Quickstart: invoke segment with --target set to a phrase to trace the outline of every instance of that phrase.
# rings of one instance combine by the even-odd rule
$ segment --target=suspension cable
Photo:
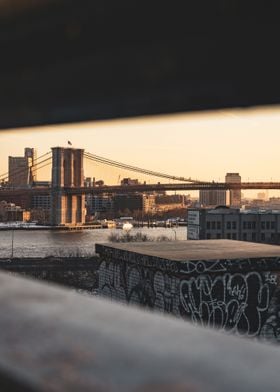
[[[51,157],[49,157],[28,167],[29,168],[21,168],[10,171],[6,177],[1,178],[1,182],[2,181],[8,180],[10,175],[16,176],[19,175],[24,174],[26,171],[26,169],[31,170],[29,169],[35,168],[35,170],[38,170],[42,168],[38,166],[48,161],[51,161]],[[45,154],[40,157],[36,159],[36,161],[46,155],[47,154]]]
[[[50,152],[52,151],[47,151],[49,152],[45,153],[38,157],[34,159],[34,163],[35,162],[44,157],[52,153]],[[7,172],[6,172],[0,175],[0,179],[5,176],[6,179],[7,177],[8,179],[9,171]],[[33,167],[36,165],[35,163],[28,168]],[[23,170],[21,169],[17,169],[16,168],[16,172],[18,170]],[[15,170],[13,171],[9,172],[11,173],[13,173]],[[50,159],[52,158],[47,158]],[[24,170],[26,170],[25,168]]]
[[[89,160],[105,164],[111,166],[117,167],[136,172],[152,176],[158,177],[185,182],[198,183],[204,183],[204,181],[195,180],[191,178],[187,178],[175,176],[158,172],[153,171],[126,164],[116,161],[110,160],[110,159],[99,156],[86,152],[85,151],[84,156]]]

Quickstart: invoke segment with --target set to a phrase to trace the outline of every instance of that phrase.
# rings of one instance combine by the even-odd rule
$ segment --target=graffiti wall
[[[99,250],[102,261],[99,269],[98,294],[127,303],[138,304],[143,306],[190,320],[196,324],[213,327],[241,335],[253,337],[259,337],[266,340],[280,340],[280,289],[279,285],[280,267],[280,259],[276,258],[260,259],[250,259],[178,262],[162,259],[158,263],[156,258],[117,250],[114,254],[113,249]]]

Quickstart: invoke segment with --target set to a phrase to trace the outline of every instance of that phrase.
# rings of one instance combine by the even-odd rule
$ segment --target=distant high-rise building
[[[227,204],[228,204],[232,207],[240,207],[241,205],[241,189],[233,189],[229,191],[229,199]],[[241,184],[241,175],[240,177],[239,173],[227,173],[225,178],[225,182],[228,183]]]
[[[36,171],[33,166],[35,162],[36,158],[36,150],[32,148],[25,148],[24,157],[15,157],[9,156],[8,166],[9,174],[9,184],[12,186],[25,186],[31,184],[36,180]]]
[[[204,206],[211,206],[226,205],[226,191],[224,190],[200,190],[199,193],[199,203]]]
[[[36,149],[32,148],[26,147],[24,151],[25,152],[24,154],[25,158],[29,160],[29,164],[31,163],[30,167],[29,165],[30,170],[29,177],[30,175],[29,182],[31,183],[37,180],[37,171],[35,166],[37,158],[37,153]]]

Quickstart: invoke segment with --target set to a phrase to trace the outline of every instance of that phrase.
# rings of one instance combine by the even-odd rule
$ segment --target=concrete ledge
[[[0,301],[1,307],[0,330],[0,389],[12,391],[26,390],[43,391],[137,391],[233,391],[279,391],[279,372],[280,352],[278,348],[200,328],[179,320],[138,310],[134,308],[106,302],[100,299],[84,297],[67,290],[0,273]]]

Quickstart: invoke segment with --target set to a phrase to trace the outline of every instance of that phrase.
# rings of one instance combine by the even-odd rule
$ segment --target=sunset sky
[[[267,180],[280,181],[280,156],[279,152],[280,144],[280,106],[265,108],[225,110],[211,112],[171,115],[107,121],[50,126],[0,132],[0,164],[1,174],[7,171],[8,155],[16,156],[23,155],[23,147],[36,147],[39,156],[45,153],[53,146],[67,146],[67,140],[71,141],[74,147],[83,148],[91,153],[137,166],[180,176],[190,177],[205,180],[223,181],[226,172],[239,172],[244,181],[252,181]],[[102,172],[100,168],[86,165],[86,175],[101,178],[104,172],[104,177],[111,178],[115,182],[118,175],[122,177],[126,174],[107,168]],[[43,171],[38,179],[47,179],[48,171]],[[130,177],[135,178],[139,175],[131,173]]]

